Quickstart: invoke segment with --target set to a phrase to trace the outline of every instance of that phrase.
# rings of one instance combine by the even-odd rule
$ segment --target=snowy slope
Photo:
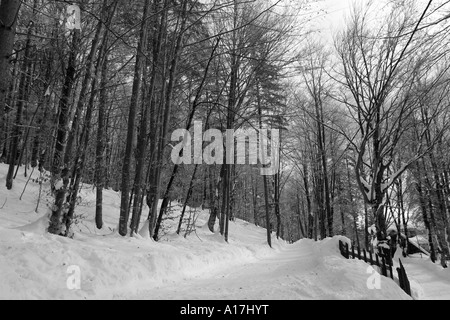
[[[30,181],[21,201],[19,199],[27,179],[19,173],[12,191],[0,186],[0,223],[0,299],[236,299],[410,299],[393,281],[382,276],[379,288],[369,288],[368,283],[375,275],[364,262],[346,260],[340,256],[337,243],[339,239],[348,240],[340,236],[317,243],[305,239],[291,246],[280,240],[274,240],[273,250],[266,245],[265,230],[240,220],[230,223],[230,241],[226,244],[220,235],[210,233],[206,226],[208,212],[199,211],[196,222],[196,230],[186,238],[174,234],[174,226],[178,222],[179,206],[174,206],[173,218],[165,222],[165,236],[157,243],[147,238],[122,238],[115,231],[119,213],[120,195],[112,191],[106,191],[104,197],[104,211],[106,226],[103,231],[96,231],[94,223],[95,199],[93,190],[89,188],[83,189],[80,205],[77,210],[77,231],[74,240],[47,234],[45,230],[48,220],[46,199],[50,200],[46,183],[44,187],[38,213],[34,211],[39,193],[39,184]],[[6,166],[0,165],[0,185],[5,184]],[[80,279],[79,288],[76,279]]]
[[[21,299],[38,298],[62,299],[69,298],[114,298],[118,293],[137,294],[141,289],[163,284],[167,282],[190,277],[204,273],[222,263],[231,266],[255,259],[256,257],[271,254],[271,250],[264,245],[264,229],[248,226],[248,223],[241,221],[231,226],[231,231],[237,236],[227,245],[219,235],[207,232],[204,227],[207,218],[206,211],[197,220],[197,236],[193,232],[187,239],[176,235],[169,229],[167,234],[158,244],[151,239],[122,238],[114,231],[119,214],[120,195],[111,191],[104,192],[106,230],[96,231],[94,223],[95,201],[93,189],[83,189],[82,202],[76,214],[85,216],[80,218],[76,228],[77,232],[73,240],[51,235],[45,232],[48,219],[48,209],[42,198],[39,214],[35,213],[38,191],[38,184],[30,182],[24,195],[22,201],[18,200],[22,192],[26,179],[19,175],[12,190],[0,189],[0,202],[6,203],[0,211],[0,298],[17,298]],[[67,285],[68,278],[72,275],[74,267],[78,267],[81,275],[81,290],[68,290]],[[0,183],[4,186],[6,171],[6,167],[2,166]],[[275,245],[279,247],[285,244],[280,242]]]

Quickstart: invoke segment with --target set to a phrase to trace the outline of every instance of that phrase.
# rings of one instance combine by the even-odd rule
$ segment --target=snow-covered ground
[[[76,234],[73,240],[46,234],[49,194],[47,180],[42,190],[37,214],[35,210],[39,195],[39,184],[30,180],[20,200],[27,179],[20,170],[12,190],[8,192],[4,186],[7,167],[0,164],[0,299],[135,299],[194,300],[199,299],[232,300],[352,299],[410,299],[393,280],[381,276],[364,262],[344,259],[338,251],[338,240],[349,241],[343,237],[336,237],[319,242],[304,240],[292,245],[280,240],[273,239],[273,248],[267,247],[265,229],[240,220],[230,223],[230,241],[226,244],[219,233],[211,234],[206,226],[208,212],[192,209],[187,212],[187,216],[196,214],[195,230],[186,237],[176,235],[174,231],[180,209],[179,205],[173,204],[172,218],[165,221],[163,238],[157,243],[145,236],[137,238],[122,238],[116,232],[119,214],[120,194],[110,190],[104,192],[104,230],[96,230],[94,221],[95,203],[94,190],[87,185],[83,190],[77,212]],[[402,259],[411,280],[415,298],[449,298],[450,288],[450,273],[426,260]],[[147,215],[143,212],[143,223]],[[39,177],[35,172],[33,179]]]
[[[450,268],[443,269],[439,263],[433,264],[429,258],[420,254],[416,254],[405,259],[401,258],[410,281],[413,293],[413,297],[418,300],[450,300]]]

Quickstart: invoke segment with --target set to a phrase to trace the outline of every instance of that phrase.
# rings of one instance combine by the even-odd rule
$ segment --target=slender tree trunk
[[[208,184],[207,183],[207,170],[203,170],[203,194],[201,204],[202,210],[205,210],[207,201],[208,194],[207,189]]]
[[[267,241],[269,246],[272,247],[271,234],[270,212],[269,207],[269,198],[268,189],[267,176],[263,175],[264,194],[265,202],[265,211],[267,235]],[[259,91],[259,83],[257,83],[257,99],[258,105],[259,127],[260,131],[259,140],[259,147],[260,149],[265,142],[263,141],[264,137],[262,137],[261,130],[263,129],[262,120],[262,108],[260,96]],[[266,163],[264,158],[266,151],[262,149],[261,154],[263,158],[261,159],[262,163]],[[268,137],[265,138],[268,139]]]
[[[150,0],[145,0],[143,11],[144,9],[141,25],[139,44],[138,45],[136,59],[131,99],[128,117],[128,123],[126,145],[125,153],[123,161],[121,183],[121,200],[119,226],[119,234],[122,236],[126,236],[128,232],[129,209],[130,197],[130,179],[131,163],[133,151],[133,143],[135,135],[135,126],[137,110],[141,91],[142,77],[143,69],[145,65],[145,57],[144,52],[147,48],[148,18],[149,14]]]
[[[357,222],[357,218],[355,215],[353,216],[354,220],[353,218],[355,238],[357,243],[357,246],[360,247],[360,243],[358,231]]]
[[[253,180],[253,175],[251,175],[252,195],[253,213],[255,226],[258,226],[259,224],[258,219],[257,200],[258,199],[257,196],[258,191],[257,186],[257,179]]]
[[[342,232],[342,236],[343,235],[345,236],[347,233],[346,228],[346,224],[345,219],[344,210],[341,205],[340,211],[341,215]]]
[[[96,205],[95,220],[97,229],[103,229],[103,191],[107,177],[107,173],[105,161],[106,142],[107,138],[106,131],[107,122],[106,109],[106,105],[108,97],[108,92],[107,88],[108,82],[108,61],[109,29],[117,7],[118,1],[116,0],[111,4],[112,8],[108,13],[108,17],[106,23],[106,28],[100,52],[101,62],[100,70],[101,74],[98,109],[97,140],[96,146],[95,171],[96,199]],[[103,13],[105,14],[108,1],[105,0],[103,7]]]
[[[367,205],[368,204],[364,203],[364,227],[365,225],[364,231],[364,235],[365,245],[368,250],[371,246],[370,246],[369,225],[369,214],[368,210]]]
[[[97,229],[103,229],[103,190],[105,186],[105,177],[106,173],[105,166],[106,118],[107,87],[108,75],[108,54],[105,47],[103,50],[103,60],[101,70],[100,93],[99,92],[98,115],[97,136],[96,151],[95,173],[96,191],[96,203],[95,220]],[[107,44],[108,35],[106,33],[104,43]]]
[[[434,247],[432,230],[427,211],[426,206],[423,189],[420,180],[419,181],[415,183],[415,185],[416,189],[419,194],[420,208],[421,206],[423,220],[426,228],[428,232],[428,241],[430,253],[430,258],[433,263],[435,263],[436,259],[435,249]]]
[[[403,229],[404,235],[405,233],[405,238],[408,239],[409,237],[407,225],[407,222],[405,214],[405,210],[403,200],[403,183],[401,177],[398,179],[397,188],[397,194],[400,214],[402,219]]]
[[[314,220],[315,220],[312,214],[312,205],[309,188],[309,172],[308,165],[305,160],[302,165],[303,167],[303,183],[305,191],[306,203],[307,208],[308,226],[308,237],[309,239],[313,239],[314,229]]]
[[[278,168],[277,172],[274,177],[274,204],[275,214],[277,221],[277,231],[276,235],[278,240],[281,236],[282,226],[281,218],[280,205],[280,187],[281,189],[280,182],[280,163],[278,163]],[[280,145],[281,143],[281,138],[280,140]]]
[[[300,234],[300,236],[304,238],[308,236],[305,233],[301,217],[301,212],[304,211],[304,207],[303,203],[300,202],[300,197],[298,191],[296,196],[297,200],[297,204],[296,205],[298,218],[298,222]]]
[[[326,211],[324,197],[324,188],[323,173],[319,159],[317,159],[312,168],[313,170],[313,177],[314,177],[313,181],[314,197],[316,205],[318,224],[320,235],[321,241],[327,237],[327,226]]]
[[[218,192],[217,183],[215,183],[214,168],[213,166],[209,166],[209,189],[210,195],[209,193],[210,201],[210,215],[208,221],[208,226],[209,230],[213,233],[215,232],[214,227],[216,222],[218,210],[218,201],[217,196]]]
[[[314,228],[313,226],[314,236],[314,240],[317,241],[318,241],[318,235],[319,231],[318,233],[319,223],[318,223],[319,218],[319,214],[316,212],[313,217],[313,222]]]
[[[227,203],[226,192],[227,194],[226,187],[227,183],[228,185],[227,176],[227,172],[226,157],[224,154],[224,162],[221,167],[220,179],[221,187],[222,198],[221,205],[221,212],[220,216],[219,225],[220,234],[224,237],[225,228],[225,224],[226,214],[225,214]]]
[[[328,175],[327,160],[325,145],[326,145],[325,136],[324,120],[323,115],[322,104],[320,98],[316,98],[315,108],[316,112],[317,123],[318,129],[318,133],[317,137],[319,156],[321,164],[322,177],[321,182],[323,182],[323,190],[325,201],[325,214],[322,218],[323,221],[326,217],[326,223],[328,234],[331,238],[333,235],[333,216],[331,207],[330,194],[330,187]],[[321,222],[321,229],[324,228],[325,221]],[[322,238],[325,238],[326,236],[322,230],[321,230]]]

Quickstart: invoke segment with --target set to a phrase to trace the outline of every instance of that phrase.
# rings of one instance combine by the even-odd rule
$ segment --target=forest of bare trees
[[[445,266],[450,255],[450,1],[384,1],[355,5],[340,31],[328,42],[308,24],[315,15],[315,1],[231,0],[100,0],[96,1],[0,0],[0,161],[9,167],[3,193],[13,188],[18,167],[24,167],[26,176],[37,170],[40,175],[39,183],[50,180],[52,200],[49,206],[49,233],[72,238],[80,188],[87,184],[96,190],[95,222],[98,229],[103,228],[102,209],[103,190],[111,189],[121,193],[117,233],[126,238],[140,233],[159,241],[172,201],[178,201],[183,207],[177,233],[186,227],[186,206],[210,209],[209,229],[229,240],[229,223],[238,218],[266,228],[268,246],[273,236],[292,242],[303,238],[320,239],[343,234],[369,250],[374,242],[385,242],[390,228],[406,235],[413,229],[425,236],[433,260]],[[217,129],[224,138],[224,145],[235,145],[234,137],[225,134],[226,130],[265,132],[276,129],[280,136],[266,135],[271,150],[249,150],[243,159],[250,160],[252,152],[270,155],[280,153],[273,175],[261,175],[261,169],[274,164],[260,159],[258,163],[237,164],[237,154],[225,154],[213,163],[173,163],[171,153],[178,141],[171,140],[173,131],[181,129],[191,133],[199,122],[203,127],[199,130]],[[214,138],[200,142],[189,156],[211,151]]]

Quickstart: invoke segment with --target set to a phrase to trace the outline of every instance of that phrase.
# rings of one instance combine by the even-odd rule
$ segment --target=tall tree
[[[16,31],[18,13],[22,2],[21,0],[2,0],[0,4],[0,83],[0,150],[3,150],[4,128],[4,119],[6,104],[6,98],[10,83],[10,62],[13,51],[14,42]]]
[[[140,100],[143,70],[145,63],[145,50],[147,49],[148,31],[150,8],[151,0],[145,0],[143,10],[143,16],[141,22],[139,41],[137,49],[134,75],[132,92],[128,117],[128,124],[126,146],[122,169],[121,188],[121,204],[120,209],[119,232],[120,236],[126,236],[128,231],[128,227],[130,200],[130,180],[131,163],[133,152],[133,142],[135,138],[135,126],[137,110]]]

